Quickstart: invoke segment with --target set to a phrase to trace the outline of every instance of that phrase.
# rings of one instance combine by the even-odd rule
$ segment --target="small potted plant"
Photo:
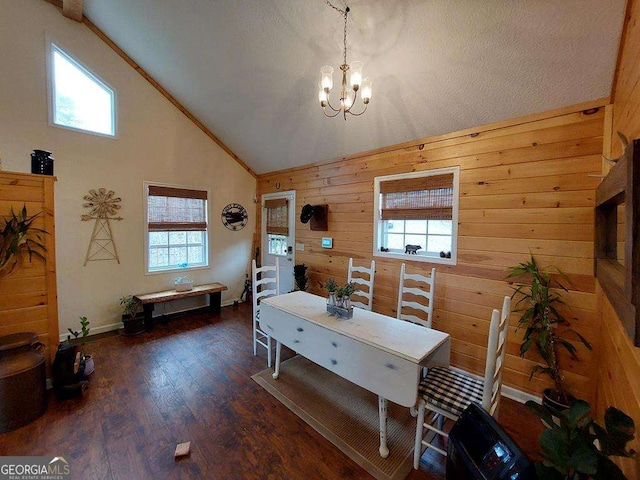
[[[598,425],[591,416],[589,403],[578,400],[568,409],[561,411],[529,401],[525,404],[549,427],[540,436],[538,441],[542,450],[540,454],[544,461],[535,463],[538,478],[547,480],[622,480],[627,478],[609,456],[635,457],[635,452],[626,448],[627,443],[635,438],[635,425],[633,419],[621,411],[613,407],[607,409],[604,417],[605,427]]]
[[[140,302],[134,297],[130,295],[120,297],[120,304],[122,308],[123,334],[126,335],[135,335],[143,332],[145,328],[144,324],[144,320],[142,317],[138,317]]]
[[[294,277],[296,286],[299,291],[306,291],[307,289],[308,279],[307,274],[308,266],[303,263],[294,265]]]
[[[329,278],[326,283],[325,287],[329,295],[328,300],[328,305],[332,306],[336,305],[336,292],[338,288],[337,284],[333,278]]]
[[[80,324],[81,328],[80,331],[75,331],[70,328],[68,328],[70,335],[67,336],[67,342],[76,345],[84,345],[84,341],[90,332],[89,322],[86,316],[82,316],[80,319]],[[94,372],[95,368],[93,356],[90,354],[85,354],[83,349],[82,355],[85,365],[84,374],[88,376]],[[73,336],[73,339],[70,337]]]
[[[343,307],[349,309],[351,306],[351,302],[350,298],[353,293],[355,292],[355,288],[354,283],[350,282],[352,283],[347,283],[343,288]]]
[[[524,357],[533,345],[547,366],[536,365],[532,368],[530,379],[537,373],[548,375],[554,383],[554,388],[545,389],[543,393],[543,402],[552,406],[558,410],[562,410],[570,406],[572,399],[565,386],[558,353],[560,348],[566,350],[574,360],[579,360],[576,347],[566,336],[572,335],[591,351],[592,347],[584,337],[574,330],[568,328],[570,324],[557,308],[564,304],[559,293],[553,289],[568,291],[561,283],[551,277],[551,273],[566,278],[562,272],[554,266],[542,270],[532,255],[529,261],[510,268],[507,278],[526,276],[531,277],[531,283],[516,283],[513,296],[518,298],[514,311],[523,314],[519,320],[519,328],[525,328],[523,340],[520,346],[520,355]]]

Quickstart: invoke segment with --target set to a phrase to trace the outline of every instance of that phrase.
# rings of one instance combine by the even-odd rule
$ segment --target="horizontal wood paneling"
[[[526,260],[531,252],[545,265],[557,265],[567,274],[571,284],[566,299],[571,308],[567,313],[574,327],[597,346],[599,342],[593,271],[594,193],[599,180],[587,175],[601,172],[601,163],[604,108],[589,116],[578,109],[572,111],[555,112],[526,119],[425,140],[341,159],[258,176],[258,196],[276,191],[275,184],[280,183],[280,190],[296,190],[296,214],[304,204],[328,204],[329,232],[312,232],[307,225],[296,224],[296,241],[305,244],[305,252],[296,252],[296,262],[309,265],[310,291],[323,295],[322,286],[329,276],[345,283],[349,256],[356,265],[368,263],[372,259],[373,179],[378,176],[460,165],[460,198],[458,266],[446,266],[406,261],[408,271],[427,271],[434,265],[438,271],[434,326],[452,334],[452,364],[479,374],[483,373],[491,309],[500,307],[502,296],[511,294],[510,284],[505,281],[506,268]],[[522,331],[515,332],[518,316],[512,315],[505,376],[505,384],[537,394],[551,383],[539,377],[529,381],[529,372],[536,358],[521,359],[518,355]],[[400,262],[377,257],[373,309],[395,317]],[[581,363],[564,358],[567,379],[575,394],[592,401],[595,397],[595,358],[592,352],[580,349]],[[333,250],[321,249],[319,240],[324,236],[334,237]]]
[[[5,218],[12,210],[17,213],[26,205],[28,215],[38,214],[32,225],[48,232],[41,237],[46,247],[46,262],[34,256],[30,263],[27,255],[23,256],[14,271],[9,274],[0,274],[0,336],[15,333],[29,331],[37,333],[41,342],[46,345],[45,355],[52,360],[58,345],[58,330],[55,253],[54,201],[53,192],[55,179],[49,176],[4,172],[0,171],[0,219]]]
[[[598,312],[601,323],[601,343],[598,361],[597,402],[596,408],[599,419],[603,420],[605,410],[610,406],[614,406],[624,411],[634,419],[637,431],[640,430],[640,348],[634,347],[630,338],[626,335],[621,322],[606,296],[598,284],[597,294],[598,302]],[[612,106],[608,107],[603,148],[604,155],[610,158],[619,156],[623,149],[616,132],[624,133],[629,140],[640,138],[640,3],[636,0],[628,0],[626,17],[618,59],[612,98]],[[640,478],[640,456],[636,459],[615,459],[616,463],[621,466],[628,479]],[[602,172],[607,173],[611,166],[603,162]],[[640,448],[640,441],[636,440],[633,447],[637,452]]]

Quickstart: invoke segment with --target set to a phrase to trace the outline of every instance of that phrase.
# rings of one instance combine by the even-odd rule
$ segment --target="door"
[[[295,190],[263,195],[262,199],[261,246],[261,259],[262,265],[274,265],[277,257],[279,260],[279,287],[281,293],[287,293],[294,290],[294,282],[293,267],[295,263]]]

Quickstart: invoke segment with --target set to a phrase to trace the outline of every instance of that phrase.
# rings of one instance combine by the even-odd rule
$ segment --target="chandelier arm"
[[[327,94],[327,102],[326,102],[328,106],[329,106],[332,111],[336,112],[340,112],[342,110],[340,109],[335,109],[330,103],[329,97]]]
[[[365,104],[362,112],[355,114],[357,113],[352,113],[349,108],[348,114],[349,113],[354,116],[359,116],[365,113],[367,109],[368,105],[369,104]],[[354,103],[355,105],[355,100]]]
[[[325,116],[331,118],[333,118],[337,116],[340,112],[340,110],[336,110],[332,108],[332,109],[335,113],[332,115],[327,114],[326,109],[325,107],[322,107],[322,110]]]

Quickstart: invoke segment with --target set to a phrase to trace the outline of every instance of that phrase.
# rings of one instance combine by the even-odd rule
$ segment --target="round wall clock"
[[[248,215],[246,210],[241,204],[232,203],[223,208],[221,216],[222,222],[226,228],[234,231],[243,229],[247,225]]]

